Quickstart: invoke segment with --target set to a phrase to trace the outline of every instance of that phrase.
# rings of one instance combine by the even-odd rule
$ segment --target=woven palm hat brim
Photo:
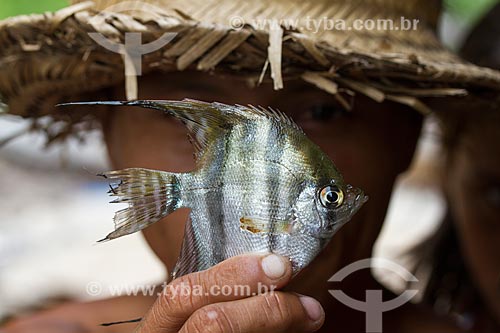
[[[0,97],[4,105],[4,112],[34,119],[47,115],[71,123],[77,122],[53,106],[58,103],[70,101],[84,94],[126,82],[127,96],[132,99],[137,95],[135,77],[124,74],[131,67],[125,56],[104,46],[91,36],[97,34],[115,45],[125,44],[127,33],[141,33],[141,44],[153,43],[168,32],[176,36],[162,47],[142,56],[142,72],[196,70],[235,74],[257,83],[263,79],[273,80],[275,89],[281,89],[288,79],[305,80],[336,96],[339,101],[348,106],[342,94],[363,94],[379,102],[390,100],[409,105],[423,112],[430,111],[418,98],[464,95],[480,91],[500,91],[500,72],[466,63],[438,42],[435,32],[442,4],[437,0],[251,0],[165,0],[133,1],[104,0],[100,1],[73,1],[72,5],[57,12],[13,17],[0,22]],[[343,29],[360,20],[392,19],[397,29]],[[402,18],[419,22],[415,29],[406,30],[399,27]],[[327,20],[346,23],[340,28],[326,27]],[[69,124],[65,132],[72,132]],[[290,27],[287,22],[297,23]]]

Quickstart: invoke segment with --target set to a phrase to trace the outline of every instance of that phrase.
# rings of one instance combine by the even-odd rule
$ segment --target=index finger
[[[273,253],[265,256],[255,255],[248,255],[233,257],[207,270],[186,275],[171,282],[164,290],[140,324],[136,332],[161,333],[177,332],[188,318],[197,310],[209,304],[238,300],[283,287],[291,279],[292,271],[290,261]]]

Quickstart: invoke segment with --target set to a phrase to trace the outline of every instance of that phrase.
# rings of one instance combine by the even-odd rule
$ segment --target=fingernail
[[[324,311],[319,302],[312,298],[307,296],[300,296],[299,299],[307,314],[311,321],[315,322],[321,319]]]
[[[261,265],[263,270],[267,277],[274,280],[275,279],[281,278],[286,272],[286,267],[284,261],[278,256],[274,254],[270,254],[262,259]]]

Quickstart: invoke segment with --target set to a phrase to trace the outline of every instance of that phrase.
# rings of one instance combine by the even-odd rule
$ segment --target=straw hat
[[[123,52],[127,34],[140,33],[141,45],[151,43],[152,51],[140,55],[142,72],[195,70],[219,73],[235,73],[257,84],[262,80],[273,80],[275,89],[281,89],[289,79],[305,80],[334,95],[348,107],[343,94],[361,93],[379,102],[390,100],[409,105],[423,112],[430,111],[418,98],[424,97],[464,95],[476,91],[500,91],[500,72],[468,64],[443,47],[434,34],[442,3],[438,0],[260,0],[150,0],[136,1],[98,0],[94,1],[73,1],[73,5],[56,12],[15,17],[0,21],[0,97],[8,113],[35,119],[48,114],[69,124],[63,131],[73,132],[72,125],[82,119],[53,107],[59,102],[74,101],[89,93],[126,81],[127,96],[132,99],[137,95],[136,75],[138,67],[132,65],[130,51]],[[392,20],[393,28],[372,28],[380,20]],[[159,48],[153,44],[164,37],[171,36]],[[408,21],[415,25],[417,19],[417,25],[408,30]],[[363,27],[353,25],[361,19]]]

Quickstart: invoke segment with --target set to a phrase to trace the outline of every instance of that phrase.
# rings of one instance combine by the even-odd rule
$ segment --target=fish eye
[[[319,198],[322,205],[326,208],[330,208],[334,209],[340,207],[344,200],[344,193],[338,186],[334,185],[329,185],[322,188],[319,194]]]

